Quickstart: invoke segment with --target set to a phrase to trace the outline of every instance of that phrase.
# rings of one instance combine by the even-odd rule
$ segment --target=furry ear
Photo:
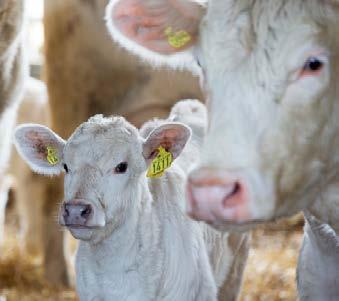
[[[14,143],[18,152],[24,160],[28,163],[32,170],[38,173],[48,175],[59,175],[63,169],[62,166],[62,158],[65,141],[48,128],[42,125],[30,124],[23,124],[16,128],[14,136]]]
[[[113,38],[123,46],[138,55],[154,63],[164,63],[172,65],[185,65],[184,61],[192,63],[192,48],[198,39],[200,22],[205,13],[205,8],[202,1],[178,0],[111,0],[106,10],[106,16],[107,26]]]
[[[191,136],[191,131],[188,127],[183,124],[179,123],[164,123],[153,130],[145,141],[143,145],[143,155],[147,162],[151,162],[157,154],[157,152],[160,146],[162,147],[172,154],[172,155],[175,160],[181,153]]]

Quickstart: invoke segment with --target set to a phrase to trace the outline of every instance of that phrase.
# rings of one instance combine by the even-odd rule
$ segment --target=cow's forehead
[[[270,0],[255,0],[251,1],[245,0],[232,0],[228,1],[220,0],[212,0],[210,4],[203,32],[207,35],[208,33],[207,44],[203,47],[212,47],[211,43],[221,48],[230,49],[230,45],[236,49],[238,45],[247,53],[254,49],[263,49],[262,45],[279,45],[279,42],[289,37],[293,38],[293,34],[298,35],[301,39],[313,33],[317,33],[321,29],[326,22],[326,14],[327,10],[321,5],[321,1],[310,0],[306,1],[300,0],[288,0],[284,1]],[[215,42],[216,38],[218,43],[212,43],[212,38]],[[297,33],[299,29],[302,33]],[[206,43],[206,37],[204,39]]]

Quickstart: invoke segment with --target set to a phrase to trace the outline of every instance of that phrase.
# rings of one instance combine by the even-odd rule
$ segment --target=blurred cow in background
[[[17,108],[21,100],[23,92],[23,85],[26,74],[26,64],[23,53],[23,27],[24,5],[23,0],[4,0],[0,2],[0,94],[0,243],[3,238],[4,208],[7,201],[7,191],[10,184],[5,174],[10,158],[12,131],[15,124]]]
[[[27,165],[20,157],[15,149],[13,149],[10,163],[10,167],[8,172],[12,180],[11,185],[15,196],[14,200],[19,217],[20,229],[20,246],[24,254],[36,259],[40,259],[42,254],[43,246],[43,240],[42,235],[44,230],[43,223],[43,214],[42,210],[45,197],[45,192],[46,186],[50,179],[34,174]],[[37,123],[49,125],[50,120],[47,93],[45,85],[42,82],[30,77],[25,83],[24,96],[18,111],[17,124],[26,123]]]

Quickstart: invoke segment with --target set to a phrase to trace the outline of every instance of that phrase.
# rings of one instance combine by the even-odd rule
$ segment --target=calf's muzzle
[[[92,216],[93,212],[93,208],[91,204],[87,203],[83,200],[72,200],[74,201],[64,203],[61,209],[61,214],[63,218],[64,225],[66,226],[81,227],[88,226],[88,224]]]

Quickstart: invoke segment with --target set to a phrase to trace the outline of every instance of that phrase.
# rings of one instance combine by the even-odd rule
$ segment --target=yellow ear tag
[[[164,171],[170,167],[173,161],[173,157],[171,153],[167,151],[161,146],[160,146],[158,150],[159,152],[157,156],[152,162],[150,167],[147,173],[147,177],[152,178],[159,178],[164,175]]]
[[[188,44],[191,40],[192,39],[189,33],[183,30],[177,31],[178,32],[173,32],[172,27],[167,27],[164,33],[167,36],[168,42],[171,46],[178,49],[183,47]]]
[[[57,155],[57,150],[55,148],[51,147],[48,146],[47,149],[47,161],[48,161],[50,165],[56,165],[59,161],[59,159]]]

